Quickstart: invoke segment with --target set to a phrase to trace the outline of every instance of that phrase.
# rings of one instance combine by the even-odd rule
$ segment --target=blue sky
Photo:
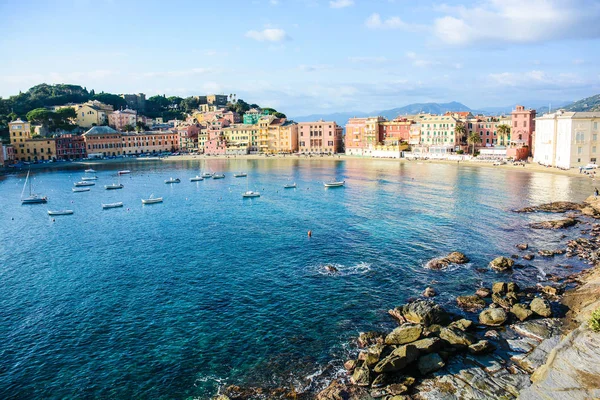
[[[73,83],[106,92],[160,94],[185,96],[210,93],[235,93],[244,100],[276,108],[292,116],[316,113],[383,110],[417,102],[459,101],[472,108],[580,99],[600,92],[600,0],[496,0],[435,2],[399,0],[286,0],[172,1],[92,0],[62,1],[0,0],[3,33],[0,37],[0,96],[7,97],[39,83]]]

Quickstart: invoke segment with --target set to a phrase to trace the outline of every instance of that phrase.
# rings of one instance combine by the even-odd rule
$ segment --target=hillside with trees
[[[600,111],[600,94],[598,94],[575,102],[565,107],[561,107],[566,111],[579,112],[596,112]]]

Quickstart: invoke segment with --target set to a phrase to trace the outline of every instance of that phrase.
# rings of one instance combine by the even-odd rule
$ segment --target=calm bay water
[[[532,231],[524,225],[549,216],[510,213],[511,208],[557,200],[582,200],[594,189],[590,181],[549,174],[488,168],[383,161],[279,160],[208,160],[205,168],[226,173],[226,179],[190,183],[188,178],[199,173],[200,162],[139,162],[95,167],[99,179],[89,193],[72,193],[71,187],[83,174],[83,168],[33,171],[35,191],[50,197],[47,205],[21,206],[20,200],[25,174],[0,177],[0,398],[208,398],[221,384],[280,385],[293,384],[299,387],[323,383],[332,370],[317,374],[332,360],[342,361],[352,349],[348,344],[359,332],[391,325],[387,310],[422,292],[431,281],[441,295],[435,300],[453,307],[453,296],[474,292],[474,287],[498,279],[496,273],[477,271],[496,256],[514,254],[516,242],[526,242],[543,249],[560,247],[562,232]],[[429,271],[422,267],[430,259],[454,250],[464,251],[473,262],[447,271]],[[542,271],[555,272],[554,265],[563,259],[553,261],[535,260],[514,275],[534,285]],[[120,177],[125,189],[105,192],[103,185],[117,181],[116,170],[130,168],[133,174]],[[322,181],[346,179],[347,188],[323,189]],[[142,206],[140,199],[152,195],[165,197],[164,204]],[[73,209],[73,216],[49,218],[46,210]],[[263,192],[259,199],[241,199],[247,187]],[[101,210],[101,203],[124,201],[123,209]],[[335,263],[341,273],[329,276],[322,266]],[[163,180],[179,176],[181,184],[165,185]],[[233,178],[232,172],[247,171],[249,178]],[[296,182],[299,188],[283,190],[284,183]]]

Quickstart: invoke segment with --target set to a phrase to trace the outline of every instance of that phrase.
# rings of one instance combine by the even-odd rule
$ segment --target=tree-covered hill
[[[600,94],[592,96],[575,102],[563,108],[565,111],[582,112],[596,112],[600,111]]]

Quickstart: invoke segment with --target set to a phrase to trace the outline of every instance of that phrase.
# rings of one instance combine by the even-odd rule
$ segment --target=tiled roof
[[[122,133],[108,126],[96,126],[94,127],[93,127],[83,134],[83,135],[88,136],[102,134],[113,134]]]

